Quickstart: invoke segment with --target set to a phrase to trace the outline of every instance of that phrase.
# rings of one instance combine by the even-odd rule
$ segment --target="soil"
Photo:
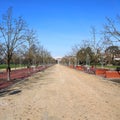
[[[58,64],[49,68],[44,71],[34,74],[33,76],[19,82],[18,82],[8,89],[3,91],[3,92],[0,97],[0,120],[120,120],[120,84],[118,83],[113,82],[98,76],[92,75],[79,71]]]

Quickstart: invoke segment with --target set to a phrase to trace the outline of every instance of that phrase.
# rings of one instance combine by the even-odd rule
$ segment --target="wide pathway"
[[[38,73],[28,79],[27,79],[16,84],[8,90],[6,94],[0,96],[0,120],[120,120],[120,84],[109,81],[100,77],[94,75],[90,75],[83,72],[78,71],[61,65],[55,65],[42,72]],[[14,92],[17,91],[19,92]]]

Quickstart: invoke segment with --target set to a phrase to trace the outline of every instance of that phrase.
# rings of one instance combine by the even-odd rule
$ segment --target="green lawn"
[[[24,67],[24,65],[18,65],[20,64],[14,65],[16,64],[11,64],[11,68],[15,68]],[[0,69],[6,69],[7,67],[7,65],[5,64],[1,64],[0,67]]]
[[[103,68],[114,69],[116,69],[118,67],[120,67],[120,66],[103,66]],[[100,68],[101,68],[101,65],[98,65],[95,67]]]

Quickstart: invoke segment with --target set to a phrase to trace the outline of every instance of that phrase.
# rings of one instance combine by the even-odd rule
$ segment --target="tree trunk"
[[[10,61],[8,60],[7,73],[7,80],[10,81],[10,74],[11,70],[10,65]]]

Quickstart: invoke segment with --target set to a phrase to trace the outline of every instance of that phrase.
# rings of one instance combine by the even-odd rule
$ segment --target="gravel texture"
[[[60,65],[57,64],[47,69],[43,72],[40,72],[25,80],[17,83],[7,90],[6,94],[2,96],[0,96],[0,120],[120,120],[120,85],[119,83],[115,83],[113,82],[97,76],[88,74]]]

